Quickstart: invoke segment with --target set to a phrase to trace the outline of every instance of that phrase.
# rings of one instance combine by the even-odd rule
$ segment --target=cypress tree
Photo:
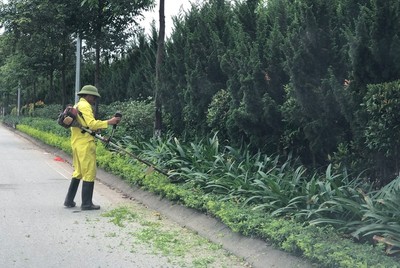
[[[334,152],[340,142],[344,139],[343,134],[348,125],[339,107],[335,93],[336,89],[341,86],[340,82],[343,78],[340,69],[340,51],[337,45],[337,28],[335,1],[308,1],[294,2],[291,6],[291,13],[293,18],[285,48],[287,63],[287,69],[289,73],[291,82],[288,92],[288,99],[284,109],[286,111],[285,118],[287,125],[286,133],[292,135],[296,133],[297,137],[284,137],[288,141],[295,139],[302,142],[297,144],[295,150],[306,156],[303,160],[310,165],[323,164],[328,160],[328,155]]]
[[[166,59],[165,68],[169,71],[168,75],[175,77],[179,77],[177,83],[169,79],[166,90],[166,106],[167,112],[179,116],[178,118],[172,116],[172,120],[182,119],[182,122],[176,122],[177,125],[183,125],[188,134],[196,135],[208,133],[208,128],[206,123],[207,117],[207,109],[211,102],[213,97],[219,90],[225,86],[226,79],[220,68],[219,61],[220,54],[224,51],[228,39],[226,26],[229,24],[231,9],[229,2],[222,0],[212,0],[199,7],[193,5],[190,12],[185,17],[185,22],[176,29],[167,45],[167,55],[170,55],[171,51],[176,51],[182,54],[181,56],[173,56],[183,60],[179,61]],[[177,101],[175,97],[181,98],[183,105],[180,109],[180,112],[175,111],[178,107],[171,106]],[[175,70],[171,68],[171,64],[175,66],[180,65],[180,67]]]

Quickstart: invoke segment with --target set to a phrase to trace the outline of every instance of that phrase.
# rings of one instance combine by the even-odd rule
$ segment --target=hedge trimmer
[[[89,129],[82,126],[80,127],[82,131],[86,132],[93,136],[102,142],[106,145],[106,149],[109,145],[110,146],[116,150],[118,152],[123,153],[142,163],[146,165],[151,169],[149,170],[154,170],[168,177],[169,177],[169,174],[165,171],[159,168],[158,168],[151,163],[138,157],[138,156],[132,153],[111,141],[112,138],[116,129],[117,125],[113,125],[112,131],[110,135],[111,136],[107,138],[102,136],[94,131]],[[122,114],[117,112],[114,117],[122,117]]]

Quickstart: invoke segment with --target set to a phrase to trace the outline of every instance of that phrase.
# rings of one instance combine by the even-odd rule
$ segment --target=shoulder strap
[[[78,107],[79,105],[79,101],[76,105],[76,109],[78,112],[78,116],[80,116],[83,120],[86,126],[86,128],[90,128],[89,127],[86,121],[85,120],[85,119],[82,113],[79,109]]]

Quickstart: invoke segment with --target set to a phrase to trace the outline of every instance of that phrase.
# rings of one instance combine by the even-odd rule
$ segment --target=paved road
[[[35,144],[0,125],[0,198],[1,202],[0,211],[0,267],[144,267],[192,267],[190,258],[177,264],[161,254],[155,254],[150,246],[138,246],[129,232],[121,233],[121,229],[102,216],[104,212],[127,204],[136,206],[135,210],[142,210],[150,216],[155,211],[159,211],[163,214],[163,225],[173,226],[181,233],[188,229],[193,230],[247,261],[233,258],[225,258],[226,252],[197,252],[198,254],[215,255],[221,264],[208,265],[207,267],[249,267],[248,262],[254,267],[310,267],[310,263],[269,247],[265,242],[247,238],[233,233],[225,226],[214,219],[159,198],[153,195],[131,187],[115,177],[100,170],[98,175],[103,183],[97,181],[95,185],[94,202],[102,206],[101,211],[82,211],[78,208],[67,209],[62,206],[72,172],[70,163],[57,161],[56,156],[48,150]],[[80,187],[76,199],[77,204],[80,204]],[[67,160],[67,155],[58,154]]]
[[[102,205],[103,210],[82,212],[77,208],[67,209],[62,206],[64,197],[69,184],[69,180],[72,169],[68,163],[56,161],[54,155],[47,153],[33,144],[0,126],[0,203],[0,267],[172,267],[166,257],[150,255],[149,249],[138,249],[134,252],[127,248],[117,246],[121,239],[108,237],[104,234],[118,232],[118,227],[108,222],[101,214],[104,210],[125,201],[103,185],[97,183],[94,201]],[[76,201],[80,205],[80,196]]]

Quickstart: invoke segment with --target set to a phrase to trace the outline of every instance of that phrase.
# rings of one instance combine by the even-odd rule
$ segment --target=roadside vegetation
[[[97,149],[99,165],[133,184],[172,200],[212,215],[218,218],[234,231],[250,236],[260,237],[291,253],[308,258],[322,267],[400,267],[400,262],[397,256],[400,248],[400,211],[398,207],[399,179],[378,190],[373,189],[361,176],[355,177],[345,172],[337,173],[330,166],[322,172],[311,172],[289,156],[283,163],[278,156],[268,156],[260,153],[252,154],[245,148],[237,149],[219,144],[216,134],[206,139],[187,143],[170,136],[161,139],[152,139],[148,142],[137,142],[127,137],[119,140],[119,145],[169,173],[169,178],[128,157],[108,150],[100,142]],[[21,131],[70,153],[69,132],[57,125],[54,119],[24,117],[16,120],[10,117],[3,119],[6,123],[9,119]],[[123,131],[123,126],[118,130]]]

